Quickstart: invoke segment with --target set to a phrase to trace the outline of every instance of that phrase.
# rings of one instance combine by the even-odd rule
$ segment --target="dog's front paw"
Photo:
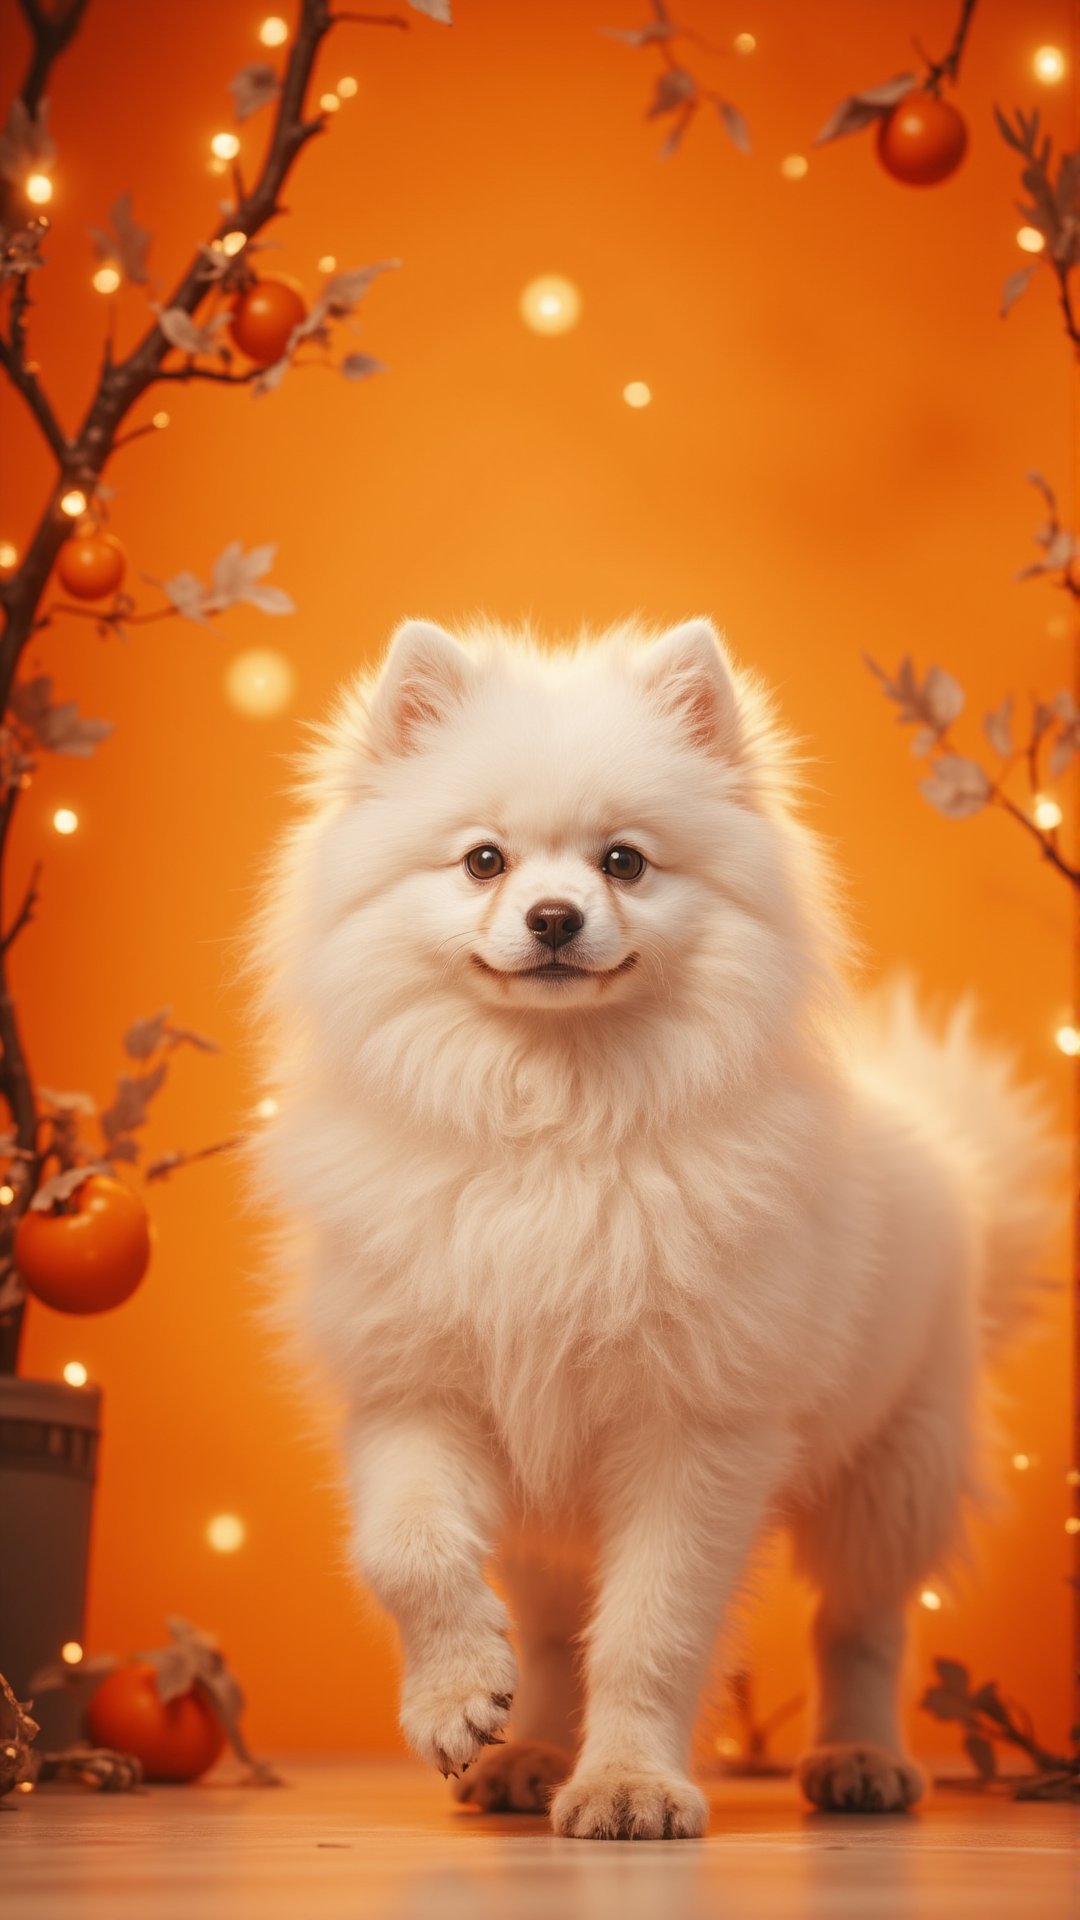
[[[459,1648],[433,1649],[421,1663],[410,1666],[403,1689],[400,1719],[403,1732],[415,1752],[444,1775],[459,1775],[489,1746],[502,1741],[517,1678],[516,1662],[510,1644],[499,1634],[483,1645],[464,1652]]]
[[[909,1760],[873,1746],[854,1743],[828,1746],[811,1751],[799,1762],[798,1781],[809,1802],[821,1810],[847,1812],[904,1812],[921,1798],[925,1784],[920,1770]]]
[[[688,1780],[658,1771],[612,1767],[578,1772],[556,1793],[551,1809],[553,1829],[561,1836],[611,1840],[636,1840],[690,1838],[704,1835],[708,1821],[708,1806],[703,1794]]]
[[[458,1801],[476,1806],[485,1811],[536,1813],[547,1812],[554,1789],[566,1779],[572,1769],[572,1759],[564,1750],[535,1740],[514,1740],[489,1748],[454,1786],[454,1796]]]

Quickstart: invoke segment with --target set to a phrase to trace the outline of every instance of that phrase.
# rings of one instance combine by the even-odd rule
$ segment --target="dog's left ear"
[[[441,721],[465,697],[475,665],[467,652],[450,634],[436,624],[421,620],[406,620],[395,632],[377,685],[371,709],[371,744],[377,753],[393,755],[414,751],[420,731]]]
[[[709,618],[697,618],[675,626],[645,650],[642,660],[643,681],[663,708],[679,720],[695,745],[715,754],[735,755],[739,734],[737,695],[731,669],[718,632]]]

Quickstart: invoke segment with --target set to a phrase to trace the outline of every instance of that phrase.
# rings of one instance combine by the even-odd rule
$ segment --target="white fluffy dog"
[[[629,627],[561,652],[481,626],[459,640],[423,621],[402,626],[381,671],[349,688],[311,754],[304,816],[280,853],[255,941],[281,1111],[254,1147],[259,1193],[292,1196],[289,1261],[300,1287],[281,1313],[320,1359],[344,1405],[357,1572],[398,1621],[405,1655],[401,1722],[411,1746],[482,1807],[544,1808],[563,1836],[651,1838],[701,1835],[707,1802],[688,1776],[692,1727],[719,1625],[760,1531],[782,1520],[817,1591],[815,1732],[799,1780],[821,1808],[905,1809],[921,1790],[898,1729],[896,1696],[906,1602],[953,1546],[976,1475],[976,1396],[982,1361],[1018,1321],[1042,1226],[1046,1141],[1035,1103],[955,1017],[943,1036],[926,1031],[904,992],[870,1015],[851,1002],[844,934],[822,850],[793,812],[791,755],[760,691],[732,667],[710,623],[696,619],[657,638]]]

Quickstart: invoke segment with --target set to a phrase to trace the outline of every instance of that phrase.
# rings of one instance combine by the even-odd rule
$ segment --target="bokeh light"
[[[582,308],[581,294],[573,282],[562,276],[549,274],[537,277],[526,285],[520,297],[520,311],[525,324],[539,334],[556,335],[570,331],[578,322]]]
[[[223,1554],[230,1554],[237,1551],[244,1543],[246,1536],[246,1527],[238,1515],[227,1513],[222,1513],[212,1517],[206,1527],[206,1541],[215,1552]]]
[[[292,665],[284,655],[272,649],[250,649],[236,656],[228,666],[225,677],[226,696],[230,704],[240,712],[250,717],[262,718],[276,715],[288,707],[295,691],[295,674]]]

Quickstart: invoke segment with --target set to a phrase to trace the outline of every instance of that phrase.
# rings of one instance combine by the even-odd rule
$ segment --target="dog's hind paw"
[[[799,1763],[797,1775],[801,1789],[810,1803],[821,1810],[840,1812],[905,1812],[923,1796],[924,1784],[921,1772],[911,1761],[874,1746],[852,1743],[827,1746],[808,1752]]]
[[[520,1739],[488,1748],[453,1787],[454,1796],[458,1801],[492,1812],[546,1813],[554,1790],[566,1779],[572,1769],[572,1759],[564,1750],[534,1740]]]

